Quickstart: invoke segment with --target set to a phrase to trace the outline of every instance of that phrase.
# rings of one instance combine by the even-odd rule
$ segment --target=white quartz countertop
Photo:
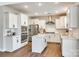
[[[43,34],[37,34],[39,35],[33,35],[37,37],[37,36],[40,37],[45,37],[47,35]]]
[[[62,39],[69,39],[67,40],[71,39],[74,40],[78,40],[79,38],[74,37],[70,36],[61,36]]]
[[[39,38],[46,38],[46,35],[44,34],[40,34],[36,35],[32,36],[32,37]]]
[[[33,36],[40,37],[45,37],[49,35],[55,35],[53,34],[37,34],[39,35],[35,35]]]

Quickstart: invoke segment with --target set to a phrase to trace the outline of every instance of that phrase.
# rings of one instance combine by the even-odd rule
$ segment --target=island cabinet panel
[[[47,41],[45,37],[44,36],[34,35],[36,36],[32,36],[32,52],[42,53],[44,49],[45,49],[47,45]]]

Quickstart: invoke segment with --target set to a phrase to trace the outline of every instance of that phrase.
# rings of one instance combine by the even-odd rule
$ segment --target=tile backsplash
[[[73,30],[69,30],[69,36],[79,38],[79,29],[71,29]]]
[[[67,33],[65,29],[61,30],[57,30],[58,33],[63,36],[68,36],[69,35],[68,31]]]
[[[63,36],[67,36],[72,37],[79,38],[79,29],[75,28],[72,29],[68,31],[70,32],[66,32],[66,30],[57,30],[58,33]]]

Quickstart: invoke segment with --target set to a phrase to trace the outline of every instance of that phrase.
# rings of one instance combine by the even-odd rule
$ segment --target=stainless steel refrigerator
[[[29,41],[32,41],[32,37],[33,35],[37,35],[39,32],[39,25],[37,24],[33,24],[29,25]]]

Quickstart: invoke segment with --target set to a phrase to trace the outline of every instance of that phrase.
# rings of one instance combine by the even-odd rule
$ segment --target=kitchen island
[[[32,36],[32,52],[40,53],[44,52],[43,51],[47,46],[47,41],[44,34],[40,34]]]
[[[62,37],[62,56],[69,57],[79,57],[79,39],[74,37],[71,37],[66,36]]]
[[[57,43],[61,43],[61,40],[60,35],[59,35],[56,33],[40,33],[40,34],[32,36],[32,52],[34,52],[41,53],[47,46],[47,42]]]

